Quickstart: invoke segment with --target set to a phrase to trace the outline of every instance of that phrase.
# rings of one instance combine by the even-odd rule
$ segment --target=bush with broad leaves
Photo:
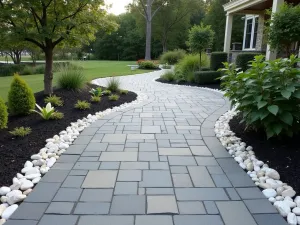
[[[221,70],[226,73],[222,77],[222,86],[232,103],[237,105],[237,109],[241,112],[242,120],[249,127],[253,129],[264,129],[268,138],[275,136],[293,136],[293,134],[298,133],[300,129],[299,118],[300,120],[300,71],[294,66],[299,60],[293,54],[290,58],[278,59],[271,61],[265,61],[263,56],[256,56],[252,62],[250,69],[245,72],[241,72],[232,64],[224,63],[225,68]]]

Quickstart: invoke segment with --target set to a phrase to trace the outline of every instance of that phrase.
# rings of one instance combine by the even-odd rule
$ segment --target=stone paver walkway
[[[221,94],[212,91],[196,88],[169,85],[153,82],[163,72],[158,72],[120,78],[124,88],[148,94],[148,99],[142,104],[109,115],[99,120],[90,127],[84,130],[75,142],[44,177],[7,223],[9,225],[155,225],[285,225],[286,223],[251,180],[220,144],[214,133],[214,125],[219,116],[229,109],[229,105]],[[105,85],[105,79],[99,79],[97,83]]]

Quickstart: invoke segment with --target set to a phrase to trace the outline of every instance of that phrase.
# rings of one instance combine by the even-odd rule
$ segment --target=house
[[[265,21],[269,19],[266,14],[266,10],[271,9],[273,13],[277,12],[280,8],[280,7],[284,2],[291,3],[295,4],[300,2],[300,0],[232,0],[223,6],[226,13],[226,24],[224,46],[224,52],[230,52],[233,62],[238,53],[249,51],[256,52],[266,54],[266,59],[269,60],[277,58],[277,51],[271,51],[270,47],[264,37],[264,25]],[[240,49],[236,49],[234,44],[231,50],[231,38],[233,18],[235,14],[241,14],[245,15],[244,19],[245,21],[243,43]]]

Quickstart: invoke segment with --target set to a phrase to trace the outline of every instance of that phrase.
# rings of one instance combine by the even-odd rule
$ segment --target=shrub
[[[0,98],[0,129],[6,128],[7,127],[8,119],[8,115],[7,108],[2,98]]]
[[[154,62],[150,61],[142,61],[137,65],[139,65],[139,69],[158,69],[158,67]]]
[[[40,115],[44,120],[48,120],[51,119],[52,116],[55,112],[55,108],[51,106],[51,103],[49,103],[45,106],[47,107],[40,107],[37,103],[36,105],[39,111],[35,110],[31,110],[34,112]]]
[[[119,93],[122,95],[127,95],[128,94],[128,90],[119,90]]]
[[[26,65],[20,73],[20,75],[32,75],[36,73],[35,69],[36,68],[30,65]]]
[[[174,72],[170,71],[168,72],[164,73],[166,74],[161,75],[160,79],[161,77],[161,79],[166,81],[171,82],[175,80],[175,77]]]
[[[212,71],[216,71],[221,68],[224,68],[223,62],[227,62],[228,60],[228,53],[224,52],[212,52],[210,62],[210,70]]]
[[[92,96],[91,97],[91,102],[95,102],[93,103],[100,102],[101,101],[101,97],[99,96],[94,96],[96,95]]]
[[[73,90],[78,90],[84,87],[85,83],[86,83],[86,79],[83,73],[83,69],[79,67],[73,67],[72,64],[60,64],[58,68],[59,75],[57,80],[58,86],[64,89]]]
[[[113,94],[114,95],[110,95],[109,98],[110,101],[116,101],[121,97],[119,95]]]
[[[19,127],[13,128],[15,129],[9,132],[9,133],[13,135],[13,136],[22,137],[29,135],[31,132],[32,131],[30,127],[25,127],[21,126],[23,127]]]
[[[264,129],[268,138],[280,135],[286,135],[291,136],[295,133],[298,133],[300,129],[299,121],[300,117],[300,107],[299,103],[300,95],[300,85],[299,83],[300,73],[298,69],[294,68],[295,63],[300,61],[293,55],[288,59],[279,59],[271,61],[264,61],[264,56],[256,56],[250,69],[245,72],[238,73],[234,65],[226,63],[225,74],[221,79],[223,81],[222,85],[227,95],[234,105],[237,103],[237,109],[241,112],[242,118],[242,122],[245,122],[247,127],[255,129]]]
[[[250,63],[249,62],[255,59],[253,58],[258,54],[256,53],[242,53],[237,56],[236,61],[237,68],[239,68],[243,71],[245,71],[250,67]]]
[[[60,120],[64,118],[64,114],[61,112],[56,111],[56,112],[53,113],[50,117],[51,120]]]
[[[44,74],[45,70],[45,65],[39,65],[35,67],[35,73],[38,74]]]
[[[91,108],[90,107],[90,103],[89,103],[86,101],[84,101],[78,100],[74,107],[77,109],[84,110]]]
[[[1,64],[0,62],[0,76],[11,76],[15,74],[16,73],[21,73],[23,70],[25,66],[24,64]]]
[[[47,103],[45,104],[50,103],[55,106],[63,106],[63,100],[60,99],[62,98],[55,95],[53,95],[46,97],[44,100],[45,103]]]
[[[111,95],[111,91],[109,90],[105,90],[101,93],[104,95]]]
[[[169,51],[162,54],[160,58],[161,63],[167,63],[171,65],[175,65],[177,63],[182,59],[183,59],[186,53],[185,51],[181,49],[176,49],[178,50]]]
[[[24,115],[29,114],[31,110],[35,109],[35,99],[34,95],[32,91],[24,80],[17,74],[15,74],[8,94],[8,106],[9,112],[15,115]]]
[[[194,77],[195,83],[200,84],[211,84],[218,83],[221,82],[217,79],[221,77],[221,72],[217,71],[198,71],[194,73]]]
[[[200,70],[200,60],[199,55],[195,54],[190,54],[188,55],[187,55],[176,65],[175,70],[175,79],[178,80],[183,80],[187,81],[187,79],[188,75],[195,72]],[[206,55],[202,55],[202,59],[201,65],[205,67],[206,67],[209,65],[209,61],[207,56]]]
[[[120,81],[119,79],[115,77],[111,77],[111,79],[110,77],[107,83],[107,89],[111,91],[112,92],[117,92],[119,90],[120,86]]]
[[[95,88],[97,89],[92,88],[89,93],[90,93],[94,96],[99,97],[102,95],[102,88],[100,87]]]

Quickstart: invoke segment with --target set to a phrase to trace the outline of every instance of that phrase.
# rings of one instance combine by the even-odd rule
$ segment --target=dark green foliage
[[[210,71],[212,70],[208,67],[202,67],[198,70],[201,71]]]
[[[2,98],[0,98],[0,129],[6,128],[7,127],[8,119],[8,115],[7,108]]]
[[[279,59],[271,61],[265,61],[263,56],[255,56],[255,60],[251,62],[253,66],[245,72],[238,73],[234,64],[229,64],[227,62],[224,70],[226,74],[221,78],[222,82],[222,86],[230,100],[234,104],[238,103],[237,108],[241,113],[243,120],[247,126],[256,129],[264,129],[268,138],[275,136],[284,135],[293,136],[294,133],[299,133],[300,129],[299,121],[300,119],[300,85],[299,81],[300,77],[300,71],[293,66],[300,61],[293,55],[288,59]]]
[[[227,62],[228,58],[228,53],[224,52],[212,52],[211,57],[210,65],[210,69],[213,71],[216,71],[221,68],[224,68],[223,62]]]
[[[139,69],[158,69],[158,67],[154,62],[150,61],[140,61],[139,64]]]
[[[32,91],[24,80],[17,74],[15,74],[8,94],[8,104],[9,112],[15,115],[24,115],[29,114],[31,110],[35,109],[35,99],[34,95]]]
[[[13,74],[22,72],[25,66],[26,65],[20,64],[0,64],[0,77],[7,76],[12,76]]]
[[[112,92],[117,92],[119,90],[120,86],[120,81],[119,79],[115,77],[112,77],[108,80],[107,85],[107,89],[111,91]]]
[[[171,72],[166,72],[165,74],[161,75],[160,79],[161,77],[161,79],[166,81],[171,82],[175,80],[175,77],[174,72],[170,71]]]
[[[250,66],[248,65],[250,64],[249,62],[253,60],[256,55],[258,55],[258,53],[242,53],[238,55],[236,59],[236,65],[238,69],[239,67],[242,71],[246,71]]]
[[[35,67],[34,67],[30,65],[26,65],[22,71],[21,70],[20,75],[31,75],[35,74],[36,70],[35,72]]]
[[[195,83],[200,84],[212,84],[221,82],[217,79],[221,77],[221,72],[217,71],[198,71],[194,73],[194,77]]]
[[[161,63],[166,63],[170,65],[174,65],[178,63],[181,59],[183,59],[186,53],[184,50],[179,49],[177,50],[169,51],[162,54],[160,58]]]
[[[61,64],[58,69],[59,74],[57,82],[59,87],[70,90],[79,90],[84,87],[86,83],[86,79],[83,73],[83,69],[79,67],[77,67],[71,64]]]

